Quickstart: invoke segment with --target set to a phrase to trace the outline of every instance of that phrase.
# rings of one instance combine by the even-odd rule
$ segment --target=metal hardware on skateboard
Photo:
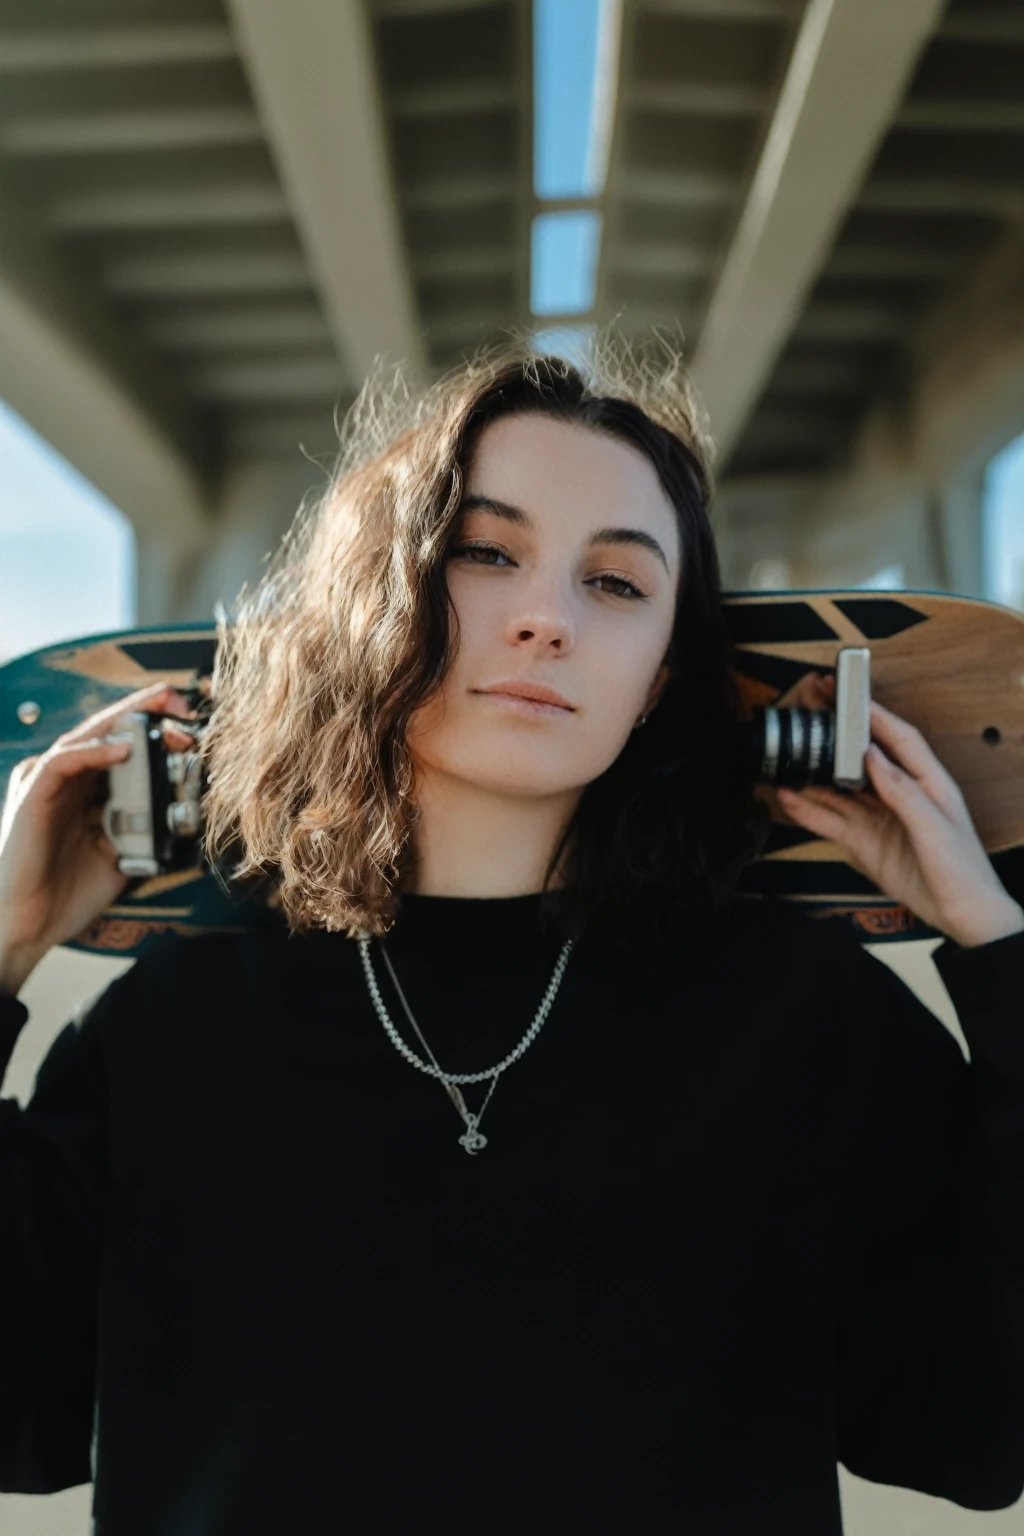
[[[865,756],[870,740],[870,648],[862,646],[842,647],[836,658],[835,712],[799,707],[760,706],[754,709],[749,731],[749,747],[758,783],[796,787],[831,783],[840,788],[855,789],[865,786]]]

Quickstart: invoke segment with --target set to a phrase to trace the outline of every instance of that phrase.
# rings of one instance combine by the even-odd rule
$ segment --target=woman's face
[[[408,740],[419,771],[441,774],[496,793],[532,796],[559,795],[578,790],[601,774],[617,757],[640,715],[650,709],[668,674],[662,664],[672,632],[680,563],[677,518],[652,465],[641,451],[592,429],[535,415],[501,417],[482,431],[469,470],[447,565],[448,587],[459,624],[456,652],[442,689],[413,716]]]

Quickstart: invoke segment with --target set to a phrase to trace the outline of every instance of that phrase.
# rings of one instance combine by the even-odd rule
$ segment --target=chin
[[[595,761],[589,758],[581,761],[574,755],[538,751],[535,745],[506,741],[499,744],[489,743],[487,749],[454,754],[448,762],[435,764],[445,772],[490,793],[526,797],[550,797],[578,791],[608,768],[616,753],[610,753]]]

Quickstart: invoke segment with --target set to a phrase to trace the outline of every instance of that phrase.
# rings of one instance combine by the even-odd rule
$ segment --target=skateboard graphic
[[[873,593],[857,589],[830,591],[739,592],[724,594],[725,611],[735,646],[734,660],[744,704],[750,710],[796,703],[801,680],[813,671],[835,672],[837,653],[845,647],[869,647],[872,697],[919,728],[964,793],[972,819],[1000,877],[1019,901],[1024,895],[1024,615],[985,601],[929,592]],[[0,804],[14,763],[45,750],[60,734],[119,697],[162,679],[184,690],[212,672],[217,637],[212,621],[98,634],[33,652],[0,666]],[[740,886],[745,900],[774,896],[798,902],[813,915],[848,919],[863,942],[896,941],[934,936],[929,928],[846,863],[840,848],[799,828],[773,808],[771,835],[762,856],[747,867]],[[120,898],[66,947],[131,958],[175,937],[250,927],[270,918],[262,900],[228,893],[207,869],[199,865],[130,881]]]

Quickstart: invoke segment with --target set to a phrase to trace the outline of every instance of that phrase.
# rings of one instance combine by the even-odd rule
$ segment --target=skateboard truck
[[[754,708],[749,742],[758,782],[799,788],[819,784],[857,790],[866,784],[865,756],[870,740],[870,649],[864,645],[840,648],[836,660],[835,712],[796,706],[769,706]]]

